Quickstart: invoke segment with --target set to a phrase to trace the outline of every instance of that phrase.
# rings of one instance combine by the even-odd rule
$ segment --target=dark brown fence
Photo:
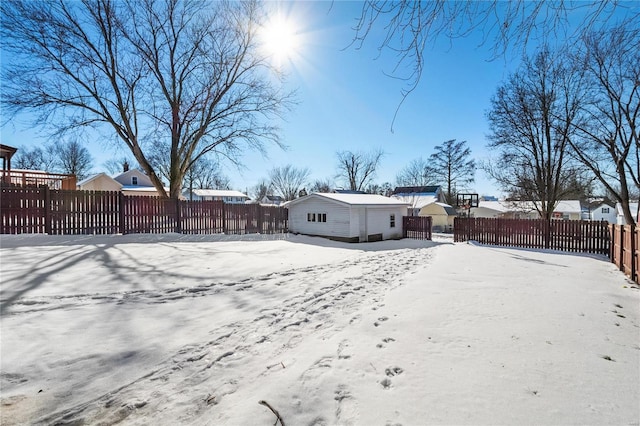
[[[0,188],[0,234],[45,233],[54,235],[91,234],[170,233],[199,234],[225,233],[230,234],[261,233],[266,234],[288,232],[288,210],[281,207],[265,207],[258,205],[245,205],[225,204],[221,201],[190,201],[141,196],[123,196],[120,192],[52,190],[47,187],[23,188],[4,186]]]
[[[618,266],[620,270],[630,277],[635,283],[640,283],[640,254],[639,250],[640,232],[640,227],[629,225],[609,225],[611,236],[611,245],[610,256],[611,262]]]
[[[544,248],[572,252],[592,253],[609,255],[610,245],[608,222],[589,221],[539,220],[488,218],[456,218],[454,222],[454,241],[466,241],[473,240],[483,244],[509,246],[527,248]]]
[[[432,216],[403,216],[403,237],[407,238],[428,240],[432,239]]]

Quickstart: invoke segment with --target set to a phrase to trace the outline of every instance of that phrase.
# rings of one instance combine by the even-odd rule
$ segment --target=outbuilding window
[[[138,177],[134,176],[131,179],[132,185],[138,185]]]
[[[395,228],[396,222],[396,218],[395,214],[390,214],[390,228]]]
[[[327,214],[325,213],[308,213],[307,216],[307,221],[310,222],[326,222],[327,220]]]
[[[604,214],[609,214],[609,208],[604,208],[604,207],[601,209],[601,213]]]

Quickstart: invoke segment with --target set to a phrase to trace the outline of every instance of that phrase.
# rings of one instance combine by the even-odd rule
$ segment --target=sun
[[[272,17],[262,28],[261,34],[262,44],[265,54],[271,57],[274,62],[279,66],[288,61],[292,61],[298,53],[300,45],[300,38],[297,30],[291,19],[285,16],[279,14]]]

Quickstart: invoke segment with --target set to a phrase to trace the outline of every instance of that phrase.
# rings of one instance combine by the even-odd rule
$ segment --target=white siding
[[[333,202],[315,199],[309,200],[289,207],[289,228],[291,232],[322,236],[347,238],[356,237],[358,233],[352,234],[350,228],[350,209],[346,206],[342,206]],[[327,222],[308,222],[307,217],[308,213],[323,214],[327,214]]]
[[[382,234],[383,239],[389,239],[402,238],[402,217],[408,213],[406,208],[393,207],[377,208],[368,207],[367,210],[367,235]],[[391,229],[391,214],[395,215],[395,227]]]
[[[603,220],[615,225],[617,219],[616,216],[616,208],[610,206],[606,204],[601,204],[595,208],[591,210],[590,219],[594,221],[601,221]]]
[[[289,228],[291,232],[305,234],[339,238],[356,239],[362,242],[367,240],[369,235],[382,234],[382,239],[389,239],[402,238],[402,217],[407,214],[407,206],[377,206],[355,205],[348,206],[326,200],[311,198],[289,206]],[[309,213],[322,214],[327,214],[327,222],[309,222],[307,218]],[[390,214],[395,214],[395,228],[390,228]]]

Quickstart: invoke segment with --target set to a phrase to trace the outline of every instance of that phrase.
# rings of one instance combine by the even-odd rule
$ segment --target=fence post
[[[125,235],[126,231],[125,220],[125,207],[126,199],[123,193],[119,191],[118,195],[118,199],[119,219],[119,230],[122,235]]]
[[[636,273],[636,245],[635,237],[636,235],[636,229],[635,224],[631,224],[630,229],[631,234],[630,237],[630,249],[629,247],[631,253],[630,257],[631,261],[631,277],[632,281],[637,282]]]
[[[612,263],[614,262],[615,239],[616,233],[616,225],[612,224],[608,226],[609,234],[610,238],[609,253],[609,258]]]
[[[624,272],[624,248],[625,244],[624,243],[625,229],[624,225],[620,225],[620,237],[619,258],[619,262],[620,262],[619,266],[620,270]]]
[[[257,205],[258,209],[257,226],[260,234],[262,234],[264,233],[263,228],[263,220],[264,210],[260,204]]]
[[[44,208],[45,234],[51,235],[52,228],[52,224],[51,222],[52,218],[51,209],[52,209],[51,202],[51,196],[49,187],[46,184],[44,187]]]
[[[180,234],[182,229],[181,222],[181,202],[179,198],[180,197],[177,197],[175,203],[176,201],[176,218],[175,216],[176,221],[175,232],[179,234]]]
[[[222,202],[222,215],[221,213],[222,221],[222,226],[223,234],[227,234],[227,224],[226,213],[225,204],[226,203]]]

